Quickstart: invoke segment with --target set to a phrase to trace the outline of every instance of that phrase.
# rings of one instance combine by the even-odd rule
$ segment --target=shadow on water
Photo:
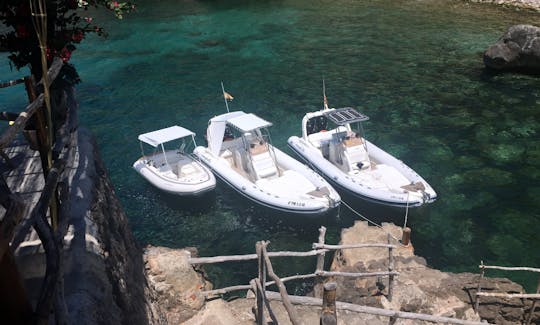
[[[156,195],[160,202],[162,202],[169,208],[173,210],[179,211],[183,211],[188,213],[195,214],[206,213],[215,208],[216,196],[215,190],[207,192],[200,196],[180,196],[169,193],[164,192],[152,187],[153,191]]]
[[[339,207],[330,210],[325,213],[317,215],[309,215],[299,214],[281,211],[256,203],[245,197],[233,189],[227,184],[218,179],[218,187],[220,187],[222,199],[228,202],[234,202],[234,209],[242,216],[247,217],[248,221],[263,229],[288,229],[293,230],[297,233],[306,233],[313,237],[313,234],[318,232],[318,228],[322,225],[330,223],[335,223],[339,218]]]

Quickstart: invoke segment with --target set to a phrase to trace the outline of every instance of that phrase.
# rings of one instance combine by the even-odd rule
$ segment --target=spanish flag
[[[225,99],[230,101],[234,99],[234,97],[230,94],[228,92],[224,91],[223,94]]]

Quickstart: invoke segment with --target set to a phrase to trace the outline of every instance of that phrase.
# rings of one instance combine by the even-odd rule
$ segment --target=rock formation
[[[480,320],[473,310],[478,283],[479,274],[465,273],[453,274],[429,268],[422,257],[415,256],[412,245],[402,246],[396,238],[402,238],[402,229],[392,224],[383,224],[383,229],[368,226],[366,222],[356,222],[354,226],[342,231],[341,244],[366,243],[386,243],[388,232],[393,236],[392,243],[398,246],[394,251],[395,261],[394,269],[400,273],[394,284],[393,297],[391,302],[386,299],[388,279],[364,279],[344,278],[336,277],[335,281],[338,283],[337,300],[345,302],[403,311],[472,320]],[[336,254],[332,266],[332,270],[346,272],[372,272],[388,270],[388,250],[380,248],[343,250]],[[497,324],[520,324],[527,318],[532,301],[482,297],[480,301],[479,315],[482,320]],[[517,293],[525,293],[521,286],[507,279],[501,278],[483,278],[482,283],[482,292]],[[540,321],[540,312],[536,312],[534,319]],[[321,287],[317,286],[316,294],[320,294]]]
[[[70,195],[66,203],[70,208],[69,230],[64,239],[64,285],[65,301],[68,313],[67,320],[69,324],[150,324],[159,323],[162,316],[158,305],[151,304],[152,292],[145,277],[142,250],[137,244],[128,224],[126,216],[121,205],[116,196],[98,152],[97,146],[91,134],[83,128],[79,128],[76,159],[71,164],[71,175],[69,179]],[[30,232],[26,239],[15,252],[17,263],[31,300],[35,302],[40,291],[41,281],[45,273],[45,261],[43,249],[35,232]],[[9,184],[19,192],[26,193],[25,200],[31,203],[40,192],[36,190],[43,186],[39,158],[35,153],[24,146],[14,146],[11,150],[25,153],[32,157],[12,172],[27,175],[22,183],[18,177],[12,177],[8,180],[18,184]]]
[[[196,251],[194,248],[181,250],[162,247],[156,247],[148,246],[145,252],[146,271],[150,286],[156,291],[157,303],[165,316],[164,318],[168,324],[179,324],[187,320],[196,314],[203,306],[205,302],[205,297],[201,294],[202,290],[211,290],[211,284],[206,281],[201,273],[196,272],[194,268],[188,262],[190,255],[195,255]]]
[[[493,45],[488,48],[484,54],[484,62],[487,67],[497,70],[506,70],[521,71],[529,73],[540,73],[540,28],[532,25],[516,25],[510,27],[504,35]]]

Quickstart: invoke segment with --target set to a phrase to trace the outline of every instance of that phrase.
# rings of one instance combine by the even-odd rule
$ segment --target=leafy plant
[[[54,57],[59,57],[65,62],[69,61],[76,44],[80,43],[88,33],[95,33],[101,36],[106,36],[106,32],[100,27],[94,23],[93,17],[85,15],[90,8],[102,8],[112,11],[117,18],[122,19],[125,14],[135,9],[135,5],[130,2],[122,2],[106,0],[40,0],[45,4],[47,16],[47,42],[46,46],[47,59],[50,63]],[[0,50],[9,52],[10,65],[18,69],[29,66],[33,75],[40,76],[41,67],[40,58],[40,49],[37,36],[32,21],[31,0],[1,0],[0,5],[0,22],[5,26],[0,28]]]

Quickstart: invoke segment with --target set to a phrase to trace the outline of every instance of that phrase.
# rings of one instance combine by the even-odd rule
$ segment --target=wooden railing
[[[531,322],[537,302],[540,298],[540,277],[539,279],[537,287],[535,294],[518,293],[482,292],[482,282],[484,275],[486,269],[490,269],[508,271],[526,271],[531,272],[540,273],[540,269],[536,268],[528,267],[514,267],[494,266],[484,265],[483,260],[479,266],[481,272],[479,278],[477,291],[476,293],[475,310],[478,315],[479,313],[480,297],[493,297],[511,299],[528,299],[533,300],[530,310],[525,323],[527,325],[529,325]]]
[[[292,324],[302,324],[292,304],[298,304],[322,306],[321,325],[335,324],[337,320],[335,309],[343,309],[380,316],[390,317],[392,319],[400,318],[426,321],[440,323],[471,325],[484,325],[488,323],[482,322],[462,320],[453,318],[405,312],[345,303],[335,301],[336,293],[336,284],[331,282],[324,285],[324,299],[316,298],[293,296],[288,295],[284,283],[293,280],[312,278],[343,277],[388,277],[388,291],[386,296],[388,300],[392,299],[395,276],[400,274],[394,270],[394,258],[393,251],[397,246],[390,244],[392,238],[388,235],[388,243],[374,244],[328,245],[324,243],[325,239],[326,227],[320,227],[318,242],[312,245],[313,250],[305,252],[293,252],[289,251],[271,252],[267,251],[268,242],[262,241],[256,243],[256,254],[190,258],[189,262],[193,265],[239,261],[258,260],[258,277],[251,280],[249,285],[239,285],[201,292],[208,298],[234,291],[251,290],[255,295],[256,308],[255,308],[257,324],[266,324],[264,317],[265,308],[274,324],[278,323],[269,301],[274,300],[282,301]],[[388,270],[383,271],[362,273],[356,272],[334,272],[324,271],[324,257],[327,252],[345,249],[357,249],[360,248],[388,248]],[[310,256],[317,256],[316,270],[312,273],[297,275],[281,278],[276,275],[271,264],[270,258],[283,257],[307,257]],[[279,293],[267,291],[266,286],[277,285]],[[266,275],[271,277],[273,281],[266,281]]]
[[[63,240],[67,231],[69,216],[69,207],[67,203],[68,183],[66,168],[73,161],[76,151],[77,107],[72,86],[62,89],[57,89],[65,99],[60,106],[54,108],[66,112],[66,121],[56,121],[57,125],[46,125],[43,118],[44,100],[44,93],[34,96],[42,83],[35,85],[25,77],[29,98],[33,99],[23,112],[17,115],[15,120],[0,136],[0,151],[7,165],[13,167],[8,156],[4,151],[27,126],[31,119],[36,127],[38,147],[40,153],[45,181],[40,197],[36,205],[31,207],[24,204],[19,194],[13,193],[4,179],[0,177],[0,203],[6,210],[0,224],[0,261],[3,273],[0,277],[1,286],[7,284],[12,286],[11,292],[0,294],[0,322],[48,324],[52,311],[58,324],[66,324],[67,314],[63,291]],[[32,307],[22,285],[22,281],[13,259],[13,253],[33,229],[37,233],[44,249],[46,260],[46,270],[36,304]],[[48,71],[49,84],[53,84],[63,65],[62,60],[56,59]],[[52,166],[45,165],[47,152],[52,155]],[[56,130],[54,139],[50,139],[47,127]],[[2,114],[10,119],[16,116],[13,113]],[[19,298],[13,301],[11,294]]]

